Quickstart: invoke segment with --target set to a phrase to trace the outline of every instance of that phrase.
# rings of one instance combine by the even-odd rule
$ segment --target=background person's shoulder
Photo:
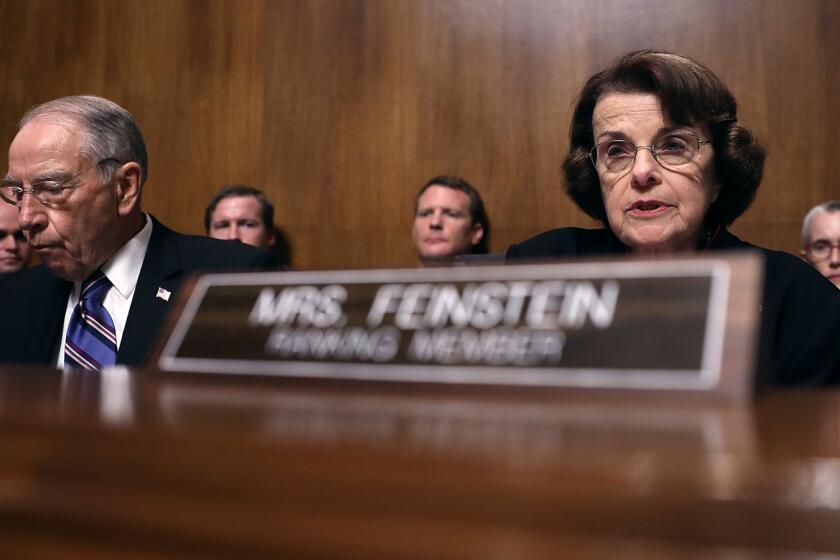
[[[765,273],[766,283],[770,285],[776,284],[780,287],[788,288],[795,286],[803,293],[811,297],[815,296],[840,302],[840,292],[833,284],[811,265],[798,257],[786,252],[760,248],[765,258]]]
[[[518,244],[511,245],[507,252],[507,260],[530,259],[541,259],[568,256],[580,256],[602,254],[611,252],[609,235],[606,229],[588,229],[573,227],[566,227],[546,231]]]
[[[220,240],[202,236],[184,236],[180,242],[184,249],[182,253],[189,262],[196,268],[221,270],[234,269],[246,270],[253,269],[270,269],[276,267],[276,259],[273,253],[269,249],[259,248],[234,240]]]
[[[153,226],[152,238],[149,250],[166,259],[178,259],[180,266],[187,271],[204,271],[261,270],[276,269],[276,259],[271,251],[244,244],[238,241],[218,240],[202,235],[183,234],[170,229],[152,216]]]

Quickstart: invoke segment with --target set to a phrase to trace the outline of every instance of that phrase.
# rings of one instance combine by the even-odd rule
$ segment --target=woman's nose
[[[631,170],[632,176],[632,183],[638,188],[646,188],[659,182],[659,178],[660,165],[654,156],[653,149],[649,146],[637,146],[635,156]]]

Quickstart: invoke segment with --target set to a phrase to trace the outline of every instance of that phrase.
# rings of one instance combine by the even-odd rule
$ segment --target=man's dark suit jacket
[[[722,227],[708,247],[708,251],[737,250],[757,250],[763,255],[765,262],[765,273],[760,317],[761,325],[755,384],[757,389],[775,386],[803,385],[812,386],[840,384],[840,291],[811,267],[798,258],[786,253],[758,248],[737,238]],[[627,248],[607,229],[590,230],[577,228],[562,228],[546,232],[522,243],[513,245],[508,250],[506,257],[508,262],[519,260],[536,260],[550,258],[626,254]]]
[[[192,273],[206,271],[259,269],[274,266],[273,257],[269,251],[236,242],[180,234],[171,230],[153,218],[153,228],[146,254],[144,258],[117,356],[117,364],[143,365],[154,346],[168,310],[174,303],[176,294],[183,280]],[[0,326],[0,362],[53,364],[58,354],[67,302],[73,283],[54,276],[45,266],[41,265],[0,280],[0,293],[6,294]],[[157,297],[158,287],[171,292],[169,302]]]

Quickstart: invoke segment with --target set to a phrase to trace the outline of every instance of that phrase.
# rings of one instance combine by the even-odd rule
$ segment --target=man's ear
[[[113,179],[115,181],[118,213],[123,216],[129,214],[139,206],[141,195],[142,171],[141,167],[135,162],[129,162],[122,165],[114,172]]]
[[[472,226],[472,230],[470,235],[471,245],[478,245],[481,241],[484,235],[484,229],[481,223],[477,223]]]

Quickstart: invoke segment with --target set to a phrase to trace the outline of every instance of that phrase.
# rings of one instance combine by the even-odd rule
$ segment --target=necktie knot
[[[80,296],[80,301],[101,304],[107,292],[113,286],[108,279],[99,269],[82,284]]]
[[[97,371],[115,363],[117,350],[115,326],[109,313],[102,303],[112,284],[101,271],[97,271],[82,284],[78,306],[74,310],[69,323],[65,343],[65,366],[71,368],[79,368]]]

